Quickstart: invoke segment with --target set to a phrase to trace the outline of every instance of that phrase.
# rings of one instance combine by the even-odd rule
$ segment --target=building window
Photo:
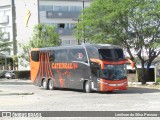
[[[70,40],[62,40],[62,45],[70,44]]]
[[[53,11],[53,6],[51,5],[40,5],[39,7],[39,11]]]
[[[31,54],[31,59],[36,62],[40,61],[39,60],[39,51],[32,51]]]
[[[54,24],[55,27],[58,28],[68,29],[72,29],[73,25],[72,27],[72,24],[68,23],[61,23],[57,24]]]
[[[70,40],[70,44],[75,45],[73,44],[78,44],[77,41],[78,40]]]
[[[69,29],[70,27],[69,28],[69,23],[65,23],[65,29]]]
[[[73,45],[77,44],[77,41],[75,40],[62,40],[62,45]]]
[[[58,26],[58,28],[63,28],[64,29],[65,28],[65,24],[64,23],[60,23]]]
[[[54,15],[52,11],[47,11],[46,13],[46,17],[49,18],[53,18]]]
[[[70,24],[70,28],[72,29],[76,28],[76,24],[75,23],[71,23],[73,24]]]
[[[69,11],[69,10],[68,6],[54,6],[53,9],[53,11]]]
[[[70,11],[75,11],[79,12],[82,11],[82,7],[80,6],[70,6]]]

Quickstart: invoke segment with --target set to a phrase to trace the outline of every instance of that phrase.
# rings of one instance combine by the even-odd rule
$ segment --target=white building
[[[62,44],[77,44],[78,42],[74,36],[73,31],[75,27],[75,25],[78,21],[78,17],[81,13],[84,7],[89,7],[90,3],[93,0],[1,0],[0,5],[0,29],[1,27],[4,32],[6,32],[5,36],[6,40],[14,41],[13,42],[13,46],[11,50],[4,54],[11,56],[19,54],[22,52],[20,46],[19,48],[19,44],[24,44],[28,43],[28,42],[31,37],[33,32],[33,28],[36,24],[41,23],[52,25],[56,26],[56,30],[60,35],[60,39],[62,40]],[[22,70],[29,69],[29,65],[27,68],[22,66],[19,63],[19,70]]]
[[[3,38],[7,41],[13,41],[13,43],[15,43],[15,40],[13,34],[14,34],[13,31],[13,19],[12,10],[13,12],[12,5],[12,1],[10,0],[3,0],[2,2],[1,0],[0,7],[0,29],[3,30],[1,31],[5,33]],[[16,49],[14,49],[14,44],[13,45],[11,48],[13,50],[10,50],[4,53],[4,54],[8,56],[16,54]]]

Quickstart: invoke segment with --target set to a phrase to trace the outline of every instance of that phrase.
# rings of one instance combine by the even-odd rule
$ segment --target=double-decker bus
[[[121,47],[113,45],[105,44],[96,44],[98,45],[90,44],[85,44],[87,45],[64,46],[53,47],[41,48],[35,48],[31,50],[30,64],[31,68],[31,77],[32,83],[38,86],[42,86],[44,89],[48,89],[52,90],[55,88],[64,88],[79,89],[83,90],[88,93],[92,91],[100,91],[104,92],[107,91],[122,90],[126,90],[128,85],[127,78],[126,60],[124,56],[123,50]]]

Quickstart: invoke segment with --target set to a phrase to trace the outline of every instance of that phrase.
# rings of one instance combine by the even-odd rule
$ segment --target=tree
[[[131,60],[136,61],[137,58],[140,63],[141,63],[142,71],[141,70],[142,79],[141,77],[142,84],[146,84],[148,72],[151,65],[153,61],[160,53],[160,1],[158,0],[103,0],[96,0],[92,2],[90,7],[86,9],[82,15],[81,14],[80,19],[82,19],[82,21],[78,23],[76,32],[77,30],[78,32],[76,34],[79,39],[85,38],[88,42],[95,43],[109,43],[123,46],[127,51],[131,59]],[[145,71],[145,66],[147,66],[147,68]],[[136,67],[135,65],[136,69],[137,71],[137,65]],[[85,36],[84,33],[84,29],[85,31]]]
[[[26,64],[25,65],[23,61],[20,61],[20,64],[24,66],[28,66],[30,59],[29,60],[30,54],[30,52],[32,48],[37,48],[48,47],[59,46],[61,43],[61,39],[60,41],[59,36],[55,31],[55,30],[54,26],[51,26],[43,24],[38,24],[37,26],[36,24],[33,30],[33,34],[31,38],[27,44],[26,45],[22,44],[20,44],[20,48],[21,46],[23,53],[18,57],[21,58],[22,58],[26,60]]]
[[[0,31],[0,64],[6,65],[6,61],[7,59],[5,53],[6,52],[8,51],[12,48],[10,48],[12,44],[12,42],[8,41],[6,41],[5,37],[4,39],[5,32],[2,32],[1,28]]]
[[[4,54],[2,53],[5,52],[11,49],[10,47],[11,47],[12,42],[9,42],[5,40],[4,35],[5,33],[0,30],[0,54]]]

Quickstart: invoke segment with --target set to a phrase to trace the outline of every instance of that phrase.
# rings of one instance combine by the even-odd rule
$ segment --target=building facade
[[[5,39],[9,41],[13,41],[13,45],[10,51],[4,54],[11,57],[14,55],[18,55],[21,54],[22,50],[20,46],[20,44],[24,44],[28,43],[28,42],[32,36],[34,26],[39,23],[51,25],[55,26],[56,30],[56,31],[60,36],[61,41],[62,39],[62,45],[73,44],[78,44],[78,42],[75,36],[74,35],[74,29],[77,22],[78,24],[78,17],[82,12],[85,7],[89,7],[90,3],[93,0],[1,0],[0,7],[0,30],[1,28],[4,33],[5,31]],[[29,65],[27,68],[22,66],[20,63],[18,69],[21,70],[29,69]],[[25,59],[24,62],[26,62]]]
[[[19,55],[22,51],[20,46],[18,45],[22,44],[26,44],[29,40],[32,35],[34,25],[38,24],[38,0],[1,0],[0,5],[0,28],[4,34],[5,32],[3,40],[4,38],[6,41],[10,41],[13,43],[10,50],[6,52],[3,52],[3,56],[1,56],[7,58],[11,58],[15,55]],[[29,69],[29,65],[27,68],[22,66],[19,63],[19,70],[28,69]],[[6,59],[5,61],[5,65],[8,64]]]
[[[3,0],[5,1],[1,3],[0,6],[0,28],[3,33],[5,33],[3,37],[4,40],[8,42],[9,41],[13,41],[13,21],[12,8],[12,4],[11,0]],[[9,51],[3,53],[7,56],[12,55],[17,51],[14,52],[14,49],[13,51],[9,50]],[[13,48],[13,47],[14,46],[10,47]]]
[[[1,0],[0,7],[0,28],[1,32],[5,33],[3,34],[5,35],[1,36],[1,39],[5,40],[7,42],[12,42],[13,44],[11,45],[9,50],[4,52],[1,52],[0,55],[0,70],[7,69],[8,69],[8,64],[10,64],[10,66],[13,66],[13,62],[12,57],[14,55],[16,55],[17,51],[16,47],[14,46],[16,46],[16,42],[14,32],[15,27],[13,26],[15,26],[14,22],[13,5],[13,1],[11,0],[3,0],[2,2]]]
[[[50,25],[54,25],[56,28],[56,32],[60,34],[60,38],[62,41],[62,45],[71,44],[78,44],[78,40],[76,39],[74,35],[74,31],[76,24],[79,20],[78,19],[79,16],[82,12],[84,8],[89,7],[91,0],[40,0],[39,3],[39,17],[40,23],[42,23]]]

